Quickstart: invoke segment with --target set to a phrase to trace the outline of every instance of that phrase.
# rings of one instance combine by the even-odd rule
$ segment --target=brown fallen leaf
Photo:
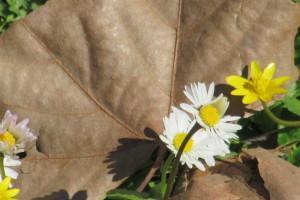
[[[258,168],[259,172],[270,195],[270,199],[275,200],[298,200],[300,196],[299,186],[300,184],[300,169],[296,167],[288,162],[280,158],[268,151],[261,148],[251,149],[245,150],[245,153],[252,158],[256,159],[258,163]]]
[[[10,109],[23,117],[28,116],[31,120],[31,126],[39,136],[37,143],[37,151],[33,150],[23,162],[21,175],[17,185],[21,188],[21,200],[52,195],[62,190],[72,196],[79,191],[86,190],[89,199],[103,198],[108,190],[116,187],[146,161],[156,145],[144,139],[144,132],[147,127],[158,133],[162,131],[161,118],[168,113],[171,105],[177,104],[185,99],[182,93],[184,85],[194,81],[214,81],[222,84],[226,75],[237,73],[254,58],[265,64],[275,60],[283,74],[298,76],[293,65],[293,43],[297,28],[300,24],[300,7],[287,0],[188,0],[153,0],[95,1],[49,0],[47,4],[24,19],[11,26],[0,38],[0,101],[2,110]]]
[[[179,200],[183,199],[192,200],[196,199],[211,200],[216,200],[253,199],[269,199],[269,194],[264,187],[263,182],[260,176],[256,172],[256,171],[236,159],[232,160],[222,161],[217,162],[216,166],[211,168],[205,172],[202,172],[198,170],[192,172],[190,180],[186,191],[178,195],[175,194],[174,200]]]
[[[224,175],[218,174],[214,174],[209,176],[201,176],[199,179],[196,174],[193,179],[187,192],[178,196],[173,199],[176,200],[242,200],[262,200],[263,198],[256,193],[254,189],[250,188],[246,183],[238,179],[228,177]]]

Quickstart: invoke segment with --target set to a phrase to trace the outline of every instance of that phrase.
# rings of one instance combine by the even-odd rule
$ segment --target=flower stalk
[[[2,179],[4,179],[6,177],[4,167],[4,157],[3,153],[0,153],[0,171]]]
[[[180,164],[180,159],[183,152],[188,142],[196,132],[199,127],[198,123],[195,123],[195,124],[191,130],[186,136],[183,141],[176,155],[175,159],[170,176],[169,175],[166,191],[163,200],[168,200],[171,193],[172,192],[175,181],[176,175],[178,173],[178,169]]]
[[[276,123],[282,125],[286,127],[300,127],[300,123],[299,119],[298,121],[291,121],[283,120],[274,115],[270,109],[269,108],[264,101],[261,101],[261,102],[263,106],[264,110],[268,117]]]

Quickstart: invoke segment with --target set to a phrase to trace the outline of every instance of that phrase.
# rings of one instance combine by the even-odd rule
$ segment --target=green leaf
[[[134,191],[123,189],[116,189],[107,193],[107,195],[106,200],[156,200],[152,198],[149,198],[149,194],[143,193],[141,193]]]
[[[290,112],[295,114],[299,116],[300,116],[300,98],[299,100],[300,94],[300,80],[297,81],[289,87],[288,91],[285,97],[284,97],[282,102],[283,102],[285,108],[289,110]]]
[[[8,26],[11,23],[22,18],[28,14],[30,12],[36,9],[40,6],[44,4],[47,0],[0,0],[0,33],[4,31]]]
[[[278,145],[284,145],[297,140],[300,140],[300,128],[294,128],[290,129],[283,131],[278,134],[277,141]]]
[[[150,189],[149,193],[152,198],[158,199],[162,199],[164,192],[162,192],[162,188],[164,187],[162,183],[162,182],[157,183],[159,184],[154,183],[156,184],[153,184],[151,190]]]
[[[295,149],[294,147],[288,156],[287,160],[293,164],[299,167],[300,165],[300,147],[295,147]]]
[[[173,154],[170,154],[168,158],[162,166],[160,170],[161,174],[161,191],[160,189],[161,193],[161,197],[163,197],[165,193],[167,186],[167,174],[170,173],[172,166],[173,161],[175,157]]]
[[[286,95],[286,97],[292,98],[296,98],[300,96],[300,80],[297,80],[297,81],[290,86],[289,85],[288,91]]]
[[[161,177],[161,181],[157,183],[151,182],[149,185],[150,189],[151,188],[149,192],[152,198],[162,199],[165,193],[167,186],[167,175],[170,171],[171,166],[172,162],[174,159],[174,155],[172,154],[170,154],[167,159],[161,167],[160,169]]]
[[[284,99],[284,107],[286,108],[291,112],[299,116],[300,116],[300,100],[299,100],[296,98],[291,98],[287,97],[285,98]]]
[[[278,145],[281,145],[289,143],[291,141],[289,137],[286,133],[282,133],[284,134],[279,134],[277,140]]]

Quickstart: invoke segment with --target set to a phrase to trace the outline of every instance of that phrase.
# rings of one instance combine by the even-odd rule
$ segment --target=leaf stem
[[[164,157],[166,153],[166,147],[164,145],[160,145],[158,152],[157,158],[156,159],[153,165],[146,176],[143,181],[139,186],[137,189],[137,192],[142,192],[148,184],[149,182],[152,178],[156,172],[159,168],[161,164],[163,161]]]
[[[176,155],[172,170],[170,175],[168,179],[167,189],[166,190],[163,200],[168,200],[171,193],[173,189],[174,184],[176,176],[180,163],[180,159],[184,149],[188,142],[194,134],[199,127],[198,123],[195,123],[195,124],[191,130],[184,139]]]
[[[261,101],[262,104],[264,108],[265,113],[269,116],[268,117],[276,123],[287,127],[300,127],[300,123],[299,119],[298,121],[291,121],[283,120],[274,115],[267,105],[266,104],[265,102]]]
[[[161,192],[161,196],[160,198],[162,199],[164,197],[167,186],[167,174],[169,166],[171,165],[174,159],[174,155],[172,154],[170,154],[165,162],[162,167],[161,172],[161,181],[162,185]]]
[[[2,181],[4,179],[6,175],[5,176],[4,163],[4,157],[3,153],[0,153],[0,170]]]

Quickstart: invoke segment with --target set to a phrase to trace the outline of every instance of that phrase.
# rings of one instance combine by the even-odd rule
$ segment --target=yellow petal
[[[279,86],[283,84],[291,78],[288,76],[283,76],[272,80],[271,79],[271,83],[270,84],[278,87]]]
[[[269,91],[269,93],[273,94],[272,95],[280,94],[284,94],[288,91],[286,89],[282,88],[278,88],[280,87],[276,88],[271,88]]]
[[[5,192],[8,197],[14,197],[19,194],[20,190],[18,189],[11,189]]]
[[[243,97],[242,102],[245,104],[250,104],[258,100],[258,97],[255,95],[247,95]]]
[[[5,178],[0,184],[0,191],[2,191],[7,190],[10,184],[11,180],[11,178],[9,177],[5,177]]]
[[[269,80],[271,80],[272,79],[274,74],[276,70],[276,66],[275,63],[270,63],[264,70],[262,75],[262,79]]]
[[[230,85],[236,88],[243,88],[243,85],[248,82],[248,80],[242,77],[234,75],[230,76],[229,75],[226,79],[226,82]]]
[[[262,73],[259,65],[256,61],[252,61],[250,65],[251,69],[251,70],[250,74],[252,79],[254,79],[254,80],[259,78],[260,77]]]
[[[260,99],[265,102],[268,102],[272,100],[273,95],[270,93],[265,93],[267,94],[260,95]]]
[[[231,90],[231,95],[240,96],[248,95],[250,92],[249,90],[241,88],[242,89],[236,89],[232,91]]]

